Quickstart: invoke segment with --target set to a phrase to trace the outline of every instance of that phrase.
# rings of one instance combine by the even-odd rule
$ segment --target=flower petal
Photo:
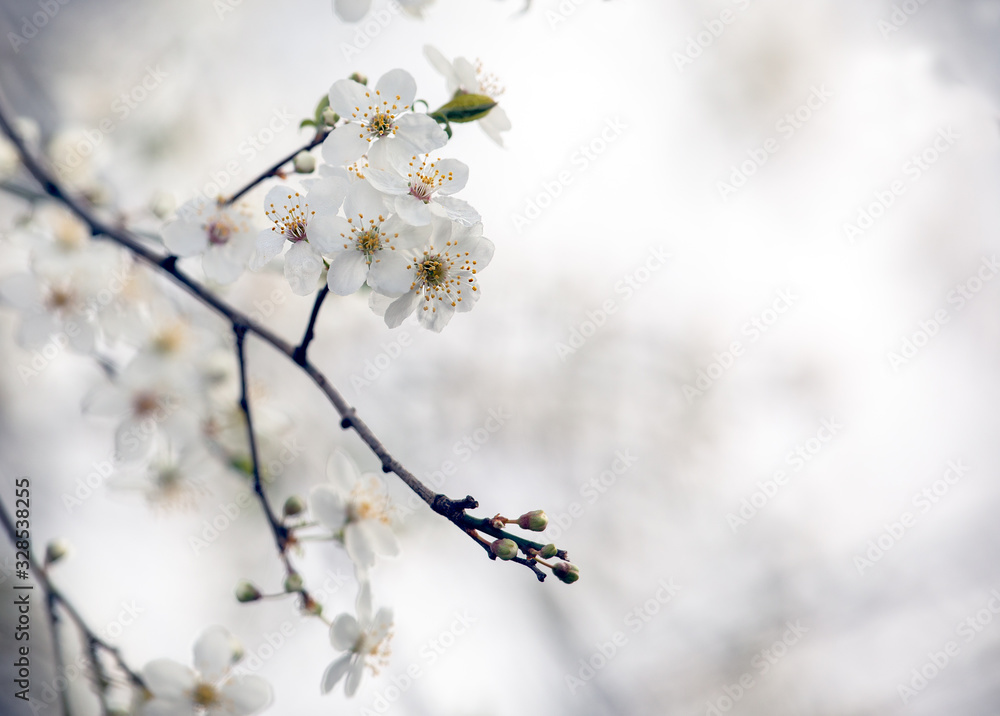
[[[415,275],[410,260],[398,251],[381,251],[378,260],[372,267],[368,275],[368,281],[373,290],[390,297],[399,297],[411,289]]]
[[[264,710],[273,702],[273,692],[269,683],[260,677],[251,675],[233,677],[221,689],[222,696],[225,700],[230,702],[233,708],[229,710],[237,716],[246,716]]]
[[[367,571],[375,565],[376,555],[365,531],[360,528],[358,524],[351,522],[344,528],[344,546],[349,556],[360,571]]]
[[[427,226],[431,221],[432,213],[428,205],[424,202],[411,195],[408,194],[396,197],[395,208],[398,215],[407,222],[414,226]]]
[[[448,196],[435,197],[435,202],[443,208],[450,219],[466,226],[470,226],[480,222],[481,217],[478,211],[471,206],[468,202]]]
[[[358,526],[365,532],[367,540],[377,554],[381,556],[394,557],[399,554],[399,543],[395,534],[389,526],[378,520],[370,519],[358,522]]]
[[[418,311],[418,319],[421,325],[434,332],[441,332],[445,326],[449,323],[455,312],[455,308],[449,303],[435,300],[429,303],[425,310]]]
[[[390,328],[396,328],[414,311],[420,299],[420,294],[416,291],[410,291],[397,299],[391,303],[385,312],[384,318],[386,325]]]
[[[327,485],[318,485],[310,491],[309,507],[312,514],[316,519],[331,530],[338,531],[343,528],[347,518],[347,511],[345,502],[336,489]]]
[[[196,685],[196,675],[190,668],[169,659],[158,659],[147,664],[142,671],[143,680],[151,693],[158,698],[171,699],[178,699],[183,698],[185,692],[189,691]]]
[[[201,221],[185,221],[181,219],[177,219],[163,226],[162,235],[164,244],[171,253],[184,257],[198,254],[208,246],[208,235]]]
[[[329,481],[344,494],[349,494],[361,476],[359,470],[353,460],[344,452],[338,449],[331,454],[326,467],[326,474]]]
[[[355,694],[362,680],[365,665],[363,660],[359,659],[352,663],[348,671],[345,686],[345,695],[351,697]]]
[[[205,630],[194,645],[194,667],[206,681],[214,682],[220,679],[228,670],[232,664],[234,652],[233,637],[223,628],[219,626],[213,626]]]
[[[321,682],[321,689],[322,693],[329,693],[346,673],[349,669],[352,653],[346,653],[328,665],[324,673]]]
[[[285,243],[285,238],[283,234],[278,232],[276,228],[262,230],[258,235],[255,250],[248,267],[253,271],[258,271],[268,262],[280,253]]]
[[[306,242],[300,241],[292,246],[285,256],[284,274],[291,288],[292,292],[298,295],[309,295],[315,291],[323,269],[323,263],[315,249]]]
[[[338,650],[343,651],[350,651],[358,641],[362,633],[361,627],[357,619],[353,616],[349,614],[344,613],[337,616],[334,620],[330,628],[330,640],[333,647]]]
[[[378,80],[375,89],[381,101],[388,101],[391,108],[394,104],[398,111],[411,108],[416,92],[416,82],[410,73],[403,69],[396,68],[386,73]]]
[[[331,109],[345,119],[360,118],[367,109],[371,103],[368,96],[369,92],[368,87],[350,79],[342,79],[335,82],[329,90],[329,105]],[[333,131],[334,135],[340,130]],[[348,128],[349,133],[353,128]]]
[[[334,294],[344,296],[351,295],[361,288],[368,276],[369,268],[364,255],[361,251],[348,249],[339,253],[331,261],[327,279],[329,288]]]
[[[467,183],[469,175],[469,168],[465,163],[453,158],[439,159],[435,164],[435,169],[443,175],[450,175],[450,181],[445,182],[437,192],[438,195],[448,195],[456,193],[465,187]]]
[[[369,219],[377,219],[381,215],[386,213],[384,196],[373,186],[367,182],[361,181],[351,185],[344,203],[344,212],[347,218],[364,217],[366,224]]]
[[[396,119],[397,129],[396,139],[391,141],[404,141],[413,148],[412,154],[424,154],[444,146],[447,142],[447,135],[437,122],[426,114],[418,113],[407,113]]]
[[[360,126],[352,122],[338,127],[327,136],[321,147],[321,153],[323,158],[328,164],[336,166],[343,166],[351,164],[363,156],[368,150],[370,143],[361,133]]]

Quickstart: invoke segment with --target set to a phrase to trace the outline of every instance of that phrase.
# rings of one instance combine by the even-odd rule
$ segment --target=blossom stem
[[[322,304],[329,293],[329,289],[327,285],[323,285],[317,294],[307,326],[301,343],[296,347],[292,357],[293,361],[301,366],[306,362],[306,354],[309,346],[315,335],[315,326]]]
[[[288,572],[292,570],[285,548],[288,540],[288,532],[275,517],[263,493],[253,431],[246,394],[244,342],[246,334],[253,334],[296,363],[326,397],[341,418],[341,429],[354,431],[380,461],[383,473],[394,473],[434,511],[446,518],[467,534],[472,530],[480,530],[494,536],[511,538],[524,550],[526,545],[540,550],[542,546],[494,528],[488,519],[472,518],[465,510],[478,508],[478,502],[471,496],[456,500],[435,492],[429,488],[392,456],[368,426],[322,372],[306,359],[303,349],[300,361],[294,347],[265,326],[229,305],[177,268],[177,256],[162,256],[142,244],[131,231],[104,222],[95,214],[87,203],[71,194],[58,183],[51,170],[40,161],[13,127],[12,114],[0,88],[0,128],[16,148],[24,165],[49,196],[63,204],[89,226],[91,234],[108,239],[127,249],[136,257],[163,272],[197,299],[229,321],[236,335],[243,387],[242,405],[247,418],[253,460],[255,489],[262,502],[282,560]],[[294,157],[295,152],[232,196],[230,202],[273,174]],[[540,578],[545,579],[535,565],[524,559],[513,560],[530,567]],[[321,142],[328,132],[320,132],[306,148],[312,148]]]
[[[282,167],[293,161],[296,155],[303,151],[308,151],[321,144],[326,137],[332,130],[319,130],[311,141],[301,148],[297,149],[255,178],[249,183],[221,203],[227,206],[232,204],[255,187],[265,180],[278,174]]]

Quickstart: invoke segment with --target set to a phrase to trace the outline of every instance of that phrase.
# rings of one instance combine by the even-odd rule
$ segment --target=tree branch
[[[512,539],[519,544],[537,545],[483,524],[483,520],[470,517],[464,511],[478,506],[478,502],[470,496],[457,501],[430,489],[393,457],[340,393],[304,355],[309,343],[304,339],[300,352],[263,325],[225,303],[178,269],[176,256],[160,256],[144,246],[127,230],[109,225],[94,214],[88,205],[62,188],[49,170],[34,154],[14,129],[6,99],[0,89],[0,128],[16,147],[24,165],[49,195],[60,201],[88,225],[93,235],[105,237],[126,248],[139,258],[167,275],[196,298],[228,320],[236,331],[238,344],[242,352],[242,334],[252,333],[297,364],[323,393],[340,416],[342,429],[352,429],[378,458],[385,473],[394,473],[434,511],[448,519],[463,531],[474,538],[474,531],[478,530]],[[277,522],[268,504],[262,499],[279,551],[288,568],[284,547],[288,540],[287,530]],[[293,158],[293,153],[236,193],[229,201],[233,201],[270,176]],[[310,148],[320,143],[326,134],[317,134],[310,144]],[[255,489],[259,486],[259,471],[255,461]],[[320,296],[313,312],[318,313]],[[285,530],[284,538],[280,538],[281,530]],[[241,359],[241,370],[246,369]]]
[[[324,284],[317,294],[312,310],[308,324],[301,342],[295,349],[292,356],[293,361],[297,364],[301,366],[306,363],[306,355],[309,345],[314,338],[314,331],[316,322],[322,305],[329,292],[328,286]]]

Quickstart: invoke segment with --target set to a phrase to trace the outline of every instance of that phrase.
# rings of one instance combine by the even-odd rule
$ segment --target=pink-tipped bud
[[[491,550],[496,557],[503,560],[510,560],[515,558],[518,554],[518,546],[512,539],[499,539],[492,543]]]
[[[518,519],[518,524],[522,529],[540,532],[545,530],[548,524],[548,518],[544,511],[540,510],[536,510],[523,514]]]
[[[575,565],[565,562],[558,562],[553,568],[553,572],[558,579],[565,583],[570,584],[576,582],[579,578],[579,569]]]

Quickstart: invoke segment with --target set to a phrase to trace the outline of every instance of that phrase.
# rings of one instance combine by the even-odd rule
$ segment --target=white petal
[[[130,418],[121,424],[116,432],[115,444],[117,453],[120,460],[125,461],[137,460],[145,456],[151,448],[153,443],[153,438],[158,432],[158,428],[151,418],[141,421]]]
[[[369,285],[376,291],[386,296],[393,297],[399,297],[411,289],[415,274],[412,268],[406,268],[412,265],[409,259],[396,251],[382,251],[379,255],[379,260],[372,266],[368,276]]]
[[[432,66],[448,80],[449,85],[453,82],[457,84],[457,78],[451,63],[441,52],[431,45],[424,45],[423,50],[424,54]],[[453,91],[458,87],[453,87],[449,86],[449,91]]]
[[[384,193],[391,195],[400,195],[407,194],[409,190],[409,186],[407,181],[393,170],[386,170],[374,168],[370,166],[364,173],[367,181],[376,189]]]
[[[424,113],[407,113],[398,118],[396,122],[398,127],[395,141],[402,140],[414,148],[412,154],[421,154],[428,153],[443,146],[447,143],[447,135],[437,122]]]
[[[255,251],[251,258],[249,266],[252,271],[258,271],[268,262],[280,253],[285,243],[285,237],[275,229],[264,229],[258,234]]]
[[[337,176],[329,176],[312,183],[306,196],[310,209],[316,212],[317,216],[321,214],[336,214],[343,202],[350,184],[347,179]]]
[[[186,221],[177,219],[163,226],[162,235],[164,244],[171,253],[184,257],[194,255],[204,251],[208,244],[208,235],[201,221]]]
[[[357,222],[359,216],[364,217],[366,226],[369,219],[378,219],[379,215],[385,214],[385,201],[382,194],[373,186],[367,182],[361,181],[351,185],[344,203],[344,212],[347,217]]]
[[[418,319],[421,325],[434,332],[440,332],[450,321],[456,310],[449,302],[433,300],[427,303],[428,309],[423,311],[423,305],[418,312]]]
[[[416,291],[410,291],[394,301],[390,305],[385,312],[384,317],[386,325],[390,328],[396,328],[412,313],[420,300],[420,294]]]
[[[353,118],[360,119],[371,103],[368,97],[370,93],[367,87],[351,79],[342,79],[335,82],[329,90],[329,105],[331,109],[345,119],[349,120]]]
[[[344,531],[344,545],[349,556],[359,570],[366,571],[375,565],[376,555],[366,533],[355,523],[349,523]]]
[[[17,334],[17,343],[26,349],[33,350],[41,349],[58,330],[58,322],[54,316],[44,312],[27,311],[22,317]]]
[[[344,526],[347,516],[346,506],[341,496],[333,487],[326,485],[319,485],[310,490],[309,507],[314,518],[327,527],[335,531],[341,530]]]
[[[223,628],[216,625],[205,630],[194,645],[194,665],[196,669],[206,681],[214,682],[222,677],[232,664],[234,652],[232,636]]]
[[[465,201],[448,196],[435,197],[435,202],[443,208],[449,218],[466,226],[471,226],[481,221],[481,217],[478,211]]]
[[[142,705],[139,712],[140,716],[195,716],[196,712],[193,704],[191,700],[185,697],[181,697],[173,700],[154,698]]]
[[[480,126],[495,143],[502,147],[504,146],[503,139],[499,133],[510,130],[512,125],[504,110],[500,106],[495,106],[487,115],[477,122]]]
[[[168,659],[158,659],[147,664],[142,671],[143,680],[150,691],[155,696],[167,699],[175,699],[182,698],[185,692],[190,690],[195,686],[196,680],[195,673],[188,667]]]
[[[339,18],[347,22],[356,22],[363,18],[370,8],[371,0],[334,0],[333,5],[334,11]]]
[[[368,541],[377,555],[388,557],[394,557],[399,555],[399,544],[396,535],[389,526],[377,520],[363,520],[357,524],[365,533]]]
[[[466,186],[469,174],[469,169],[466,164],[456,159],[450,158],[446,158],[436,162],[435,169],[445,175],[451,175],[451,180],[444,183],[436,194],[443,195],[448,195],[456,193]]]
[[[371,631],[375,640],[380,640],[386,636],[391,629],[393,624],[393,612],[391,608],[385,607],[380,608],[373,621]]]
[[[378,97],[384,101],[388,100],[389,106],[396,105],[400,110],[408,108],[412,105],[416,90],[416,83],[411,74],[405,70],[396,68],[383,75],[376,84],[375,90],[379,93]]]
[[[323,255],[329,255],[343,251],[348,247],[353,250],[352,225],[340,216],[324,215],[318,215],[309,222],[308,229],[310,243]],[[345,242],[349,246],[344,246]]]
[[[329,665],[323,675],[321,683],[321,691],[325,694],[332,690],[347,671],[350,665],[352,653],[346,653]]]
[[[246,267],[246,257],[242,261],[234,257],[235,253],[238,257],[238,252],[234,252],[229,246],[212,246],[204,254],[202,258],[202,266],[206,277],[220,284],[228,284],[233,282],[242,274]]]
[[[0,281],[0,297],[12,306],[22,310],[27,309],[40,308],[42,304],[42,294],[37,280],[33,275],[26,273],[20,273],[3,277]]]
[[[361,635],[361,627],[358,621],[354,616],[345,613],[337,616],[334,620],[330,628],[330,642],[335,649],[342,651],[350,651],[357,642]]]
[[[300,241],[292,246],[285,256],[284,274],[291,288],[292,292],[298,295],[309,295],[315,291],[323,269],[323,263],[315,249],[306,242]]]
[[[329,481],[344,494],[349,494],[362,475],[353,460],[343,451],[338,449],[331,454],[326,467],[326,474]]]
[[[344,296],[351,295],[360,289],[368,276],[369,268],[363,253],[357,250],[346,250],[336,255],[331,261],[327,279],[329,288],[334,294]]]
[[[232,712],[239,716],[246,716],[263,710],[269,706],[273,700],[273,692],[269,683],[260,677],[252,675],[234,677],[221,688],[222,697],[233,704]]]
[[[370,143],[366,138],[361,135],[361,128],[356,123],[350,123],[338,127],[331,132],[324,141],[321,147],[322,158],[329,164],[336,166],[343,166],[351,164],[363,156],[368,150]]]
[[[399,216],[412,225],[417,226],[425,226],[431,223],[432,213],[428,205],[424,202],[409,194],[396,197],[395,208]]]
[[[363,660],[359,659],[352,663],[348,671],[347,678],[345,684],[345,696],[352,697],[356,692],[362,679],[365,665]]]
[[[395,299],[396,298],[383,295],[374,290],[372,290],[369,295],[369,307],[377,316],[384,317],[386,311]]]

